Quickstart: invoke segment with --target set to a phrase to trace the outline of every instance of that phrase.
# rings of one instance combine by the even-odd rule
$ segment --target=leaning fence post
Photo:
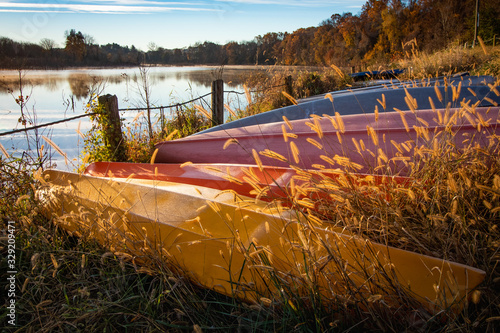
[[[219,125],[224,123],[224,108],[223,91],[224,93],[223,86],[223,79],[219,79],[212,82],[212,122],[213,126]]]
[[[105,143],[112,161],[126,161],[126,153],[121,127],[121,121],[118,109],[118,100],[116,95],[107,94],[98,98],[99,105],[102,112],[101,116],[103,116],[101,125],[103,130]]]

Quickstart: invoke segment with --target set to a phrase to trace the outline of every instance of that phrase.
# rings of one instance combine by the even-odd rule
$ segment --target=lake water
[[[90,97],[89,93],[117,95],[119,108],[129,108],[144,107],[145,103],[141,97],[140,72],[138,68],[116,68],[110,69],[33,70],[22,72],[22,94],[27,100],[22,112],[34,123],[42,124],[83,114]],[[151,93],[150,100],[154,106],[164,106],[183,102],[211,92],[211,82],[221,76],[218,67],[151,67],[146,70]],[[73,170],[78,164],[78,158],[83,146],[83,140],[77,133],[78,127],[84,133],[91,127],[87,117],[80,119],[39,129],[37,134],[47,136],[64,151],[72,162],[67,167],[62,157],[52,151],[53,155],[52,161],[56,163],[58,168]],[[19,121],[22,115],[20,105],[15,101],[21,94],[19,82],[20,73],[16,71],[0,71],[0,133],[24,127]],[[250,73],[262,69],[242,67],[240,68],[223,68],[224,91],[244,92],[243,83]],[[24,152],[35,149],[32,142],[29,146],[25,132],[0,137],[0,142],[10,154],[18,156]],[[244,108],[247,102],[244,95],[226,92],[223,101],[234,109]],[[121,112],[126,122],[134,118],[138,112]],[[211,96],[206,96],[203,105],[207,110],[211,102]],[[29,131],[30,137],[33,141],[35,131]],[[42,140],[46,147],[49,145]]]

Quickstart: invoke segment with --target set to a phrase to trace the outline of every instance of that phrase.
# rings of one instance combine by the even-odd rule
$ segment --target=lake
[[[20,73],[16,71],[0,71],[0,133],[24,127],[19,121],[22,115],[20,106],[15,100],[22,94],[25,99],[23,113],[36,124],[42,124],[83,114],[92,94],[102,95],[107,94],[117,95],[119,108],[133,108],[146,106],[141,95],[141,78],[139,68],[114,68],[108,69],[31,70]],[[246,77],[253,72],[265,69],[258,67],[236,67],[224,68],[221,75],[219,67],[202,66],[198,67],[146,67],[148,84],[150,88],[150,101],[153,106],[166,106],[187,101],[210,92],[212,81],[222,76],[224,83],[224,102],[234,109],[243,108],[247,105],[246,96],[232,92],[244,92],[243,84]],[[52,150],[53,156],[52,161],[57,164],[57,168],[72,170],[78,165],[78,157],[83,147],[83,140],[77,133],[78,127],[84,134],[90,127],[90,121],[86,117],[80,119],[39,129],[37,134],[47,136],[61,148],[73,162],[67,167],[63,158]],[[11,155],[20,156],[24,151],[33,153],[34,143],[29,145],[25,132],[0,137],[0,142]],[[121,112],[126,122],[134,118],[138,112]],[[206,96],[203,105],[207,110],[211,102],[211,96]],[[30,137],[33,141],[35,131],[29,131]],[[21,91],[19,83],[21,77],[22,83]],[[42,140],[46,147],[49,145]]]

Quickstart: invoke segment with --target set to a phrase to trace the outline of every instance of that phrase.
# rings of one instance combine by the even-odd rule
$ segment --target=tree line
[[[59,48],[53,40],[43,39],[38,44],[17,42],[7,38],[0,38],[0,66],[5,68],[36,67],[57,68],[75,66],[132,66],[146,63],[153,64],[183,65],[212,64],[218,65],[225,64],[311,65],[328,66],[333,64],[340,66],[371,65],[378,62],[395,60],[416,49],[431,52],[453,44],[464,45],[471,44],[476,33],[487,43],[492,43],[496,36],[500,41],[500,8],[497,4],[497,0],[445,0],[367,0],[358,16],[351,13],[335,14],[315,27],[301,28],[291,33],[271,32],[247,42],[231,42],[221,45],[210,42],[199,43],[183,49],[167,49],[150,42],[147,51],[142,51],[134,47],[122,46],[115,44],[97,45],[93,37],[73,29],[65,32],[65,45]],[[480,25],[476,32],[476,3],[480,4],[479,9]]]

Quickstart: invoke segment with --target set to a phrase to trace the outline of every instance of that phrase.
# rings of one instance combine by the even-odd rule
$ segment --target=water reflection
[[[139,94],[141,88],[139,68],[116,68],[110,69],[33,70],[21,72],[23,96],[30,95],[29,102],[22,110],[33,117],[37,124],[43,124],[82,114],[86,111],[86,106],[93,93],[98,95],[111,94],[118,96],[120,108],[124,109],[144,106]],[[148,83],[151,87],[150,103],[155,106],[181,103],[206,94],[210,92],[212,81],[220,78],[224,80],[226,92],[232,90],[243,92],[243,84],[249,76],[258,72],[265,72],[268,68],[248,67],[224,68],[221,74],[219,67],[148,67]],[[20,94],[19,83],[20,73],[16,71],[0,71],[0,133],[24,127],[17,121],[22,113],[16,99]],[[78,158],[84,142],[77,133],[77,129],[84,133],[92,126],[87,118],[82,118],[77,121],[71,121],[40,129],[38,134],[48,136],[72,159]],[[0,142],[8,151],[18,155],[29,151],[25,132],[0,137]],[[229,93],[225,95],[225,102],[233,109],[244,108],[248,103],[243,95]],[[139,112],[122,112],[124,124],[129,123],[137,116]],[[210,107],[210,96],[200,101],[206,107]],[[169,112],[174,112],[175,108],[165,110],[167,117]],[[57,165],[64,168],[64,163],[60,160]],[[35,131],[29,131],[28,136],[36,135]]]
[[[61,91],[63,87],[69,86],[72,95],[78,100],[82,100],[88,97],[91,93],[95,92],[93,87],[104,83],[109,85],[136,84],[140,79],[139,74],[139,70],[134,68],[91,70],[87,69],[79,70],[45,71],[36,70],[23,72],[23,87],[43,87],[44,90],[53,92],[57,91]],[[185,81],[204,88],[210,89],[212,81],[220,77],[217,67],[152,67],[148,69],[148,75],[149,83],[153,86],[159,86],[168,81]],[[227,87],[236,88],[242,86],[250,73],[255,73],[255,71],[264,71],[264,69],[243,67],[241,68],[230,68],[222,70],[222,77]],[[19,91],[19,73],[15,71],[4,71],[0,73],[0,94],[6,94],[10,91]]]
[[[38,74],[34,75],[25,75],[28,73],[25,72],[21,73],[22,81],[22,85],[25,87],[30,87],[43,86],[45,90],[52,91],[56,91],[60,89],[61,85],[65,83],[67,79],[63,78],[59,75],[42,75]],[[6,94],[9,90],[14,91],[18,91],[20,86],[20,80],[19,73],[12,71],[7,71],[0,75],[0,94]]]
[[[70,74],[67,80],[73,96],[80,100],[89,96],[90,87],[93,83],[97,81],[98,79],[89,75]]]

